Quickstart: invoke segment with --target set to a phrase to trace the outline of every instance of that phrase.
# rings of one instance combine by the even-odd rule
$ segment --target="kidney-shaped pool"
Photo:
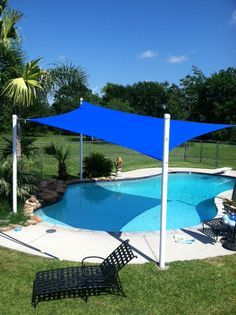
[[[54,224],[84,229],[118,232],[129,232],[156,231],[160,229],[161,189],[161,175],[149,178],[135,180],[89,183],[83,183],[69,186],[62,200],[54,204],[41,209],[36,212],[44,221]],[[216,210],[214,202],[214,197],[220,193],[227,190],[233,189],[234,179],[228,177],[199,174],[177,173],[169,174],[168,195],[167,222],[167,229],[177,229],[197,225],[204,220],[213,218],[216,214]]]

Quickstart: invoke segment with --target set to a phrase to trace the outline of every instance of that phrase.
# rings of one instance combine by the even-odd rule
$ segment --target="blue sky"
[[[199,67],[207,76],[221,69],[225,69],[230,66],[236,67],[236,0],[112,0],[42,0],[38,1],[26,0],[10,0],[10,7],[24,12],[24,19],[18,24],[23,40],[23,47],[30,59],[43,56],[42,67],[50,67],[52,63],[69,61],[76,65],[81,65],[87,72],[89,76],[89,87],[97,93],[108,82],[120,84],[132,84],[139,81],[166,81],[178,84],[179,80],[191,72],[192,65]]]

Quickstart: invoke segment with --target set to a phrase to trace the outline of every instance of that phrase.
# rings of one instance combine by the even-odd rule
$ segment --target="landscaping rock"
[[[69,185],[79,183],[81,182],[81,180],[77,178],[72,179],[68,180],[67,181],[68,186]]]
[[[35,209],[37,209],[41,207],[41,203],[39,201],[36,197],[36,196],[33,195],[25,201],[24,210],[24,214],[26,217],[30,217],[33,213]]]
[[[40,194],[39,196],[41,200],[42,199],[45,203],[52,203],[56,202],[59,198],[60,197],[58,193],[54,190],[44,189]]]
[[[37,221],[32,219],[28,219],[27,222],[29,225],[33,225],[37,224]]]
[[[95,178],[95,180],[100,181],[111,181],[111,177],[98,177],[100,178]]]
[[[51,204],[57,202],[64,194],[67,188],[67,184],[64,181],[60,180],[42,180],[39,185],[38,198],[44,206],[46,204]]]
[[[35,215],[34,215],[30,218],[35,221],[37,222],[35,223],[39,223],[43,221],[42,218],[39,217]]]
[[[66,192],[67,187],[65,186],[66,187],[62,186],[58,186],[56,189],[56,192],[61,195],[64,194],[65,190]]]

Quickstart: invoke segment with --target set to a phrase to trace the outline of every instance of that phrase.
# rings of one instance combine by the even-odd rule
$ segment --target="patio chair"
[[[94,296],[108,294],[112,294],[125,296],[118,274],[118,271],[122,269],[129,261],[135,257],[138,258],[134,254],[129,244],[129,240],[126,240],[105,259],[97,256],[89,256],[84,258],[80,267],[73,267],[43,271],[38,272],[36,275],[33,286],[32,301],[32,305],[36,308],[37,302],[46,301],[76,297],[80,297],[86,302],[89,296]],[[91,265],[85,266],[84,261],[92,257],[100,258],[104,261],[99,265]]]
[[[199,229],[202,233],[210,237],[216,241],[217,241],[222,237],[226,237],[230,231],[230,227],[224,222],[222,218],[215,218],[210,220],[204,221],[202,223],[202,228]]]

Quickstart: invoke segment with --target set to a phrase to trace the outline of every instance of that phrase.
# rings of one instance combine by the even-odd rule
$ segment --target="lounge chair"
[[[222,218],[215,218],[210,220],[204,221],[202,223],[202,228],[199,229],[202,233],[208,236],[216,241],[218,241],[220,237],[226,237],[228,234],[230,230],[230,227],[226,224]]]
[[[97,256],[93,256],[85,257],[82,262],[82,266],[78,267],[73,267],[43,271],[38,272],[36,275],[33,286],[32,300],[32,304],[35,308],[38,302],[68,298],[79,297],[86,301],[89,296],[93,296],[107,294],[113,294],[125,296],[118,274],[118,271],[122,269],[129,261],[135,257],[127,239],[105,259]],[[86,259],[92,257],[100,258],[104,261],[99,265],[93,265],[85,266],[84,262]]]

